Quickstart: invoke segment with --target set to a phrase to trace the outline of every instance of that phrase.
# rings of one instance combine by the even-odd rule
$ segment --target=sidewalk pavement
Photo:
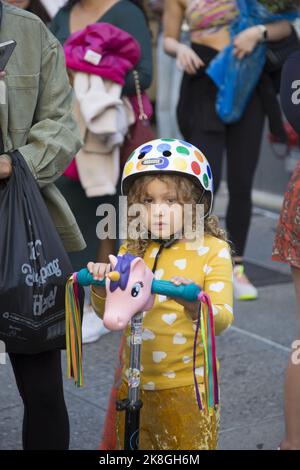
[[[284,284],[272,284],[272,271],[267,285],[259,288],[259,300],[252,302],[235,302],[235,322],[233,327],[218,338],[217,345],[221,366],[221,394],[222,410],[219,449],[276,449],[283,433],[283,378],[291,343],[295,338],[296,326],[294,290],[290,277],[286,277]],[[65,352],[63,356],[63,369],[65,388],[65,395],[70,417],[71,433],[71,449],[96,449],[99,444],[118,348],[119,334],[109,333],[97,342],[84,346],[84,361],[85,387],[77,390],[71,381],[66,378],[66,369]],[[0,365],[0,450],[22,449],[21,439],[23,407],[15,383],[10,363],[8,359],[6,365]],[[285,266],[271,261],[271,250],[278,215],[255,208],[248,243],[246,257],[251,261],[289,275],[289,269]],[[221,218],[225,213],[226,194],[220,194],[217,199],[216,212]]]

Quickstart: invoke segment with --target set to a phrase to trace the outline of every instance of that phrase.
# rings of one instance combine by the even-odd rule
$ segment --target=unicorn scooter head
[[[106,289],[107,293],[103,320],[104,325],[107,329],[117,331],[125,328],[135,313],[150,310],[154,302],[154,296],[151,292],[153,277],[153,273],[146,265],[142,258],[133,256],[129,252],[121,256],[108,255],[113,270],[109,274],[106,278]]]

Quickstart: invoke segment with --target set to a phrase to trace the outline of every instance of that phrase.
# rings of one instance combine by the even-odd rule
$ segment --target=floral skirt
[[[277,227],[273,250],[272,260],[279,261],[287,263],[296,268],[300,268],[300,160],[289,182],[287,190],[285,194],[279,222]]]
[[[219,409],[216,410],[212,416],[207,416],[199,410],[195,394],[194,385],[171,389],[152,391],[140,390],[140,398],[143,402],[143,407],[141,408],[139,448],[142,450],[212,450],[217,449],[220,418]],[[119,450],[123,449],[124,437],[124,432],[125,412],[118,412],[117,417],[117,446]],[[123,382],[118,393],[118,399],[122,400],[127,397],[127,384]],[[199,386],[202,399],[204,390]]]

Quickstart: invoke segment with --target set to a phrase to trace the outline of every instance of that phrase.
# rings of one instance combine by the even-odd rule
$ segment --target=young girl
[[[177,285],[195,282],[209,294],[213,305],[216,336],[228,328],[233,321],[232,304],[233,293],[232,284],[232,262],[224,231],[219,228],[217,218],[210,216],[213,196],[213,183],[210,167],[203,153],[189,143],[173,139],[158,139],[139,147],[129,158],[124,168],[122,180],[122,194],[128,197],[128,209],[135,203],[143,205],[142,225],[149,236],[136,240],[128,234],[127,242],[119,249],[120,256],[127,251],[142,258],[155,274],[156,279],[170,280]],[[144,315],[141,363],[141,398],[143,402],[140,427],[140,448],[150,450],[176,449],[203,450],[217,448],[219,424],[219,409],[215,410],[210,416],[199,411],[195,394],[193,370],[193,348],[197,315],[197,302],[189,302],[176,298],[168,298],[158,295],[151,310]],[[193,228],[196,222],[195,204],[204,204],[204,236],[195,238],[192,244],[188,238],[178,238],[178,233],[184,230],[183,204],[191,204],[193,208]],[[98,315],[103,316],[105,300],[105,287],[92,287],[92,304]],[[197,357],[196,374],[198,380],[202,401],[205,400],[203,348],[200,343],[200,353]],[[88,267],[95,279],[102,279],[110,269],[110,264],[89,262]],[[125,366],[118,398],[122,400],[127,396],[128,389],[126,371],[129,365],[129,347],[127,342],[125,350]],[[124,414],[117,413],[117,432],[118,448],[122,448],[124,437]],[[129,216],[129,224],[134,218]],[[129,327],[125,334],[129,336]]]

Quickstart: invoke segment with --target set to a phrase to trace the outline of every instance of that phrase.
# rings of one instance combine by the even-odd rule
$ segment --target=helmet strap
[[[201,203],[206,192],[206,191],[204,188],[203,191],[197,203],[197,204],[201,204]],[[203,215],[205,216],[201,217],[201,219],[206,219],[210,214],[210,208],[207,213]]]
[[[178,241],[178,238],[176,237],[176,233],[169,238],[171,239],[166,240],[159,238],[157,238],[153,239],[153,240],[158,242],[160,245],[159,249],[155,257],[154,263],[152,268],[152,272],[155,273],[158,261],[161,253],[164,248],[168,248],[176,242]]]

